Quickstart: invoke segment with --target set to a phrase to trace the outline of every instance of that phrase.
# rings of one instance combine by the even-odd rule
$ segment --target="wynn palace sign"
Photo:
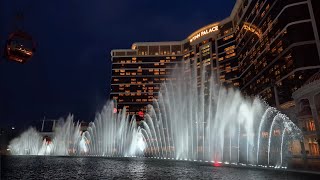
[[[218,31],[218,26],[216,25],[214,26],[206,28],[208,29],[203,30],[198,33],[195,33],[197,34],[191,36],[189,40],[190,42],[190,43],[198,39],[199,39],[199,38],[212,33],[216,31]]]

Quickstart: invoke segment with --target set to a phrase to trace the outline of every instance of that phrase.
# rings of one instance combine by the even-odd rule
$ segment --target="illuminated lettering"
[[[214,32],[218,30],[218,26],[215,26],[211,27],[198,33],[190,38],[190,42],[192,42],[197,39],[201,37],[209,34]]]
[[[250,23],[245,22],[243,26],[244,29],[251,32],[255,34],[260,38],[262,37],[262,33],[260,29],[257,27],[253,25],[248,24]]]

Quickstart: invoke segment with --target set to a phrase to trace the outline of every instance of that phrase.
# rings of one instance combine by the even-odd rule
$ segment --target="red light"
[[[114,108],[113,111],[113,113],[117,113],[117,108]]]
[[[221,163],[215,162],[213,164],[214,167],[221,167]]]
[[[141,111],[139,111],[138,114],[140,117],[144,117],[144,113]]]

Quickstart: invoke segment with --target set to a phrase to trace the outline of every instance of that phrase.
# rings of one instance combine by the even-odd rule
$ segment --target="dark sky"
[[[39,121],[44,117],[52,119],[56,119],[69,113],[73,113],[77,119],[92,121],[96,112],[100,110],[109,97],[111,72],[110,50],[117,48],[121,49],[130,48],[133,42],[156,41],[168,41],[183,40],[194,31],[206,25],[223,19],[230,14],[236,0],[107,0],[61,0],[51,1],[29,0],[0,0],[0,36],[1,50],[3,50],[5,41],[10,33],[20,27],[33,36],[37,44],[37,52],[30,62],[26,64],[19,64],[0,58],[0,127],[14,126],[21,127],[29,126],[34,121]],[[22,12],[24,17],[20,22],[15,21],[15,17],[18,12]]]

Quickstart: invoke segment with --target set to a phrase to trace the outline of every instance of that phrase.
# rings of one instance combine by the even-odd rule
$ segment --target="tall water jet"
[[[213,73],[207,71],[208,64],[204,63],[197,64],[190,60],[177,67],[172,76],[170,81],[165,82],[161,87],[159,94],[159,99],[155,99],[153,107],[149,106],[145,121],[143,123],[146,130],[143,134],[146,141],[154,140],[147,144],[147,149],[158,149],[158,152],[149,155],[196,161],[228,162],[249,164],[270,163],[269,159],[271,146],[281,147],[281,152],[272,156],[279,156],[283,162],[284,157],[282,152],[288,151],[288,146],[284,144],[285,135],[290,134],[296,134],[287,140],[293,141],[302,137],[301,132],[286,116],[274,108],[270,107],[263,101],[258,98],[246,97],[242,96],[238,90],[221,86],[216,80]],[[287,127],[281,129],[282,137],[281,145],[277,143],[278,136],[273,134],[273,132],[275,117],[281,127]],[[267,147],[268,151],[268,163],[261,159],[266,159],[266,154],[261,152],[265,150],[261,145],[261,141],[266,141],[266,134],[268,134],[268,143]],[[168,148],[171,144],[174,148],[172,149]],[[286,126],[290,123],[290,129]]]

